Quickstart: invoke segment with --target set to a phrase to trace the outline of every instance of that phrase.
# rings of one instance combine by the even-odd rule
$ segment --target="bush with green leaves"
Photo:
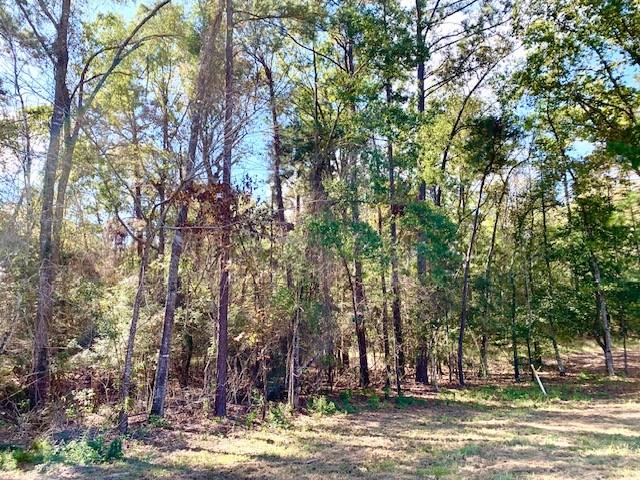
[[[334,402],[328,400],[326,396],[322,395],[320,396],[315,396],[310,399],[307,405],[308,410],[313,413],[323,416],[331,415],[335,414],[338,410]]]
[[[7,450],[9,451],[0,451],[0,471],[11,471],[16,469],[18,465],[18,462],[15,457],[15,451]]]
[[[368,397],[367,401],[369,408],[374,409],[379,409],[381,405],[381,401],[379,396],[378,396],[374,394]]]
[[[14,470],[23,465],[43,465],[60,462],[70,465],[88,465],[108,462],[124,458],[122,440],[118,437],[108,443],[102,436],[94,438],[79,438],[66,443],[56,444],[45,438],[39,438],[34,441],[29,449],[13,448],[0,452],[0,471],[7,471]]]
[[[273,427],[287,428],[291,426],[291,422],[287,404],[281,403],[276,403],[270,407],[265,420],[267,425]]]

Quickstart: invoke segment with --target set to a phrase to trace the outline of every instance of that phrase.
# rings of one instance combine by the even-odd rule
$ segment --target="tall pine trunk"
[[[389,335],[389,319],[387,299],[387,291],[385,271],[386,267],[382,264],[380,277],[382,302],[382,324],[383,346],[385,369],[385,388],[389,389],[391,382],[392,368]],[[378,205],[377,209],[378,227],[378,232],[381,238],[383,234],[383,226],[381,209]],[[397,389],[400,393],[400,383],[397,377]]]
[[[223,175],[224,203],[222,207],[222,229],[218,320],[218,333],[216,371],[216,384],[214,414],[218,417],[226,416],[228,336],[228,315],[230,280],[229,275],[231,242],[231,205],[233,198],[231,174],[232,149],[234,140],[233,123],[234,96],[233,91],[233,33],[234,29],[232,0],[226,0],[226,7],[225,74],[225,102],[224,125],[223,166]]]
[[[399,380],[399,384],[404,379],[405,371],[405,362],[401,313],[401,307],[398,258],[397,254],[398,242],[397,225],[398,205],[396,205],[395,178],[395,170],[393,152],[393,143],[390,137],[387,140],[387,154],[388,166],[390,211],[391,269],[392,311],[393,326],[395,341],[395,351],[396,375]],[[387,83],[385,87],[386,91],[386,101],[389,108],[392,103],[392,93],[391,84]]]

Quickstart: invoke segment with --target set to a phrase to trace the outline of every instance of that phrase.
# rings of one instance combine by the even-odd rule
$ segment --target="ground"
[[[336,404],[353,412],[328,415],[299,415],[290,421],[248,428],[244,423],[228,421],[221,423],[195,416],[188,422],[171,418],[166,422],[138,426],[125,443],[125,459],[91,466],[52,464],[39,468],[0,473],[0,479],[314,479],[407,479],[411,478],[520,479],[640,479],[640,382],[637,368],[640,363],[640,353],[633,353],[631,375],[610,380],[603,376],[600,358],[591,351],[577,352],[568,357],[568,377],[559,378],[551,368],[542,374],[550,397],[544,400],[535,386],[527,381],[517,385],[498,375],[465,390],[443,387],[439,393],[416,388],[400,401],[378,399],[375,395],[335,398]],[[617,351],[618,365],[623,362]]]

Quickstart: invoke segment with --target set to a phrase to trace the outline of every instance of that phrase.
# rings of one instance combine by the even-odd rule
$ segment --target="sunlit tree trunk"
[[[223,168],[224,203],[221,216],[222,226],[218,322],[218,337],[217,348],[215,404],[214,411],[216,417],[226,416],[227,388],[228,325],[228,315],[230,280],[229,275],[231,244],[231,204],[233,197],[231,181],[231,172],[232,150],[234,136],[233,131],[233,111],[234,107],[233,78],[233,33],[234,29],[232,0],[226,0],[226,29],[225,52],[225,100],[224,123]]]
[[[395,340],[395,350],[397,377],[402,381],[405,374],[405,362],[403,340],[399,275],[399,270],[397,254],[398,243],[397,222],[398,207],[396,203],[395,180],[395,170],[393,152],[393,143],[391,138],[387,138],[387,145],[388,173],[389,179],[389,196],[391,212],[390,220],[391,279],[392,301],[392,315]],[[387,83],[385,87],[386,93],[386,102],[389,107],[392,103],[392,93],[391,84]]]
[[[49,139],[45,161],[42,190],[39,242],[39,274],[37,294],[37,307],[34,336],[33,363],[33,378],[30,387],[30,404],[32,408],[42,406],[46,400],[49,387],[49,358],[48,331],[52,320],[55,271],[53,260],[53,247],[54,191],[60,152],[61,139],[68,93],[66,83],[67,79],[69,20],[71,7],[70,0],[62,0],[60,17],[56,29],[56,39],[52,48],[54,87],[53,107],[49,125]]]
[[[464,333],[468,320],[469,310],[468,306],[469,296],[469,281],[471,262],[473,252],[480,223],[480,209],[482,202],[485,183],[490,170],[490,166],[488,166],[483,173],[479,189],[477,205],[474,214],[471,234],[464,259],[462,285],[460,323],[458,341],[457,361],[458,363],[458,381],[461,386],[465,386],[464,369],[463,349]]]
[[[138,275],[138,283],[133,306],[124,365],[119,395],[119,399],[121,407],[118,419],[118,431],[123,434],[126,434],[128,430],[128,414],[130,407],[130,398],[129,398],[133,365],[133,359],[137,329],[142,301],[144,295],[146,271],[148,266],[150,245],[151,240],[149,227],[147,230],[146,238],[140,240],[142,247],[142,253]]]

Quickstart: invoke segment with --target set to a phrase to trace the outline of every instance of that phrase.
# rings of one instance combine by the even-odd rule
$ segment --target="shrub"
[[[379,409],[381,404],[380,398],[376,395],[375,394],[368,397],[367,401],[369,408],[375,409]]]
[[[317,396],[310,399],[307,406],[308,410],[316,414],[322,415],[322,416],[335,414],[337,410],[335,403],[327,399],[323,394],[322,396]]]
[[[151,427],[158,428],[171,428],[171,426],[170,422],[163,417],[156,415],[150,415],[148,421],[148,422]]]
[[[266,421],[267,425],[277,427],[282,427],[287,428],[291,425],[286,404],[281,403],[277,403],[271,407],[266,417]]]
[[[18,463],[15,457],[15,451],[2,451],[0,454],[0,471],[9,471],[14,470],[18,467]]]
[[[99,463],[102,459],[98,448],[101,448],[96,444],[82,440],[73,440],[62,447],[60,454],[62,461],[67,464],[76,465],[87,465],[95,463]]]

